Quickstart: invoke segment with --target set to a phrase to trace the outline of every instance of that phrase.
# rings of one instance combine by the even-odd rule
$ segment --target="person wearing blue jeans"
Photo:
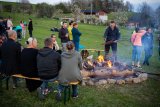
[[[82,81],[82,76],[80,70],[82,70],[82,59],[80,53],[75,50],[74,47],[74,43],[70,41],[68,41],[66,47],[67,45],[67,50],[68,50],[67,52],[63,52],[61,56],[61,58],[62,64],[61,69],[58,76],[58,80],[59,84],[58,88],[58,92],[56,96],[56,98],[58,101],[61,96],[61,91],[62,93],[64,88],[63,84],[69,84],[71,82],[78,82]],[[76,85],[72,85],[72,96],[73,98],[77,98],[78,96],[78,91],[77,87],[79,86]]]
[[[79,24],[75,23],[74,22],[72,30],[73,40],[75,46],[75,50],[78,51],[79,51],[79,47],[80,37],[82,34],[78,29],[78,25]]]
[[[135,61],[140,62],[141,54],[142,50],[142,46],[133,46],[132,55],[132,61],[137,62]]]

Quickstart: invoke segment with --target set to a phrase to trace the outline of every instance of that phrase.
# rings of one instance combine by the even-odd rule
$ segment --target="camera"
[[[55,27],[54,27],[50,29],[52,32],[59,32],[59,29]]]

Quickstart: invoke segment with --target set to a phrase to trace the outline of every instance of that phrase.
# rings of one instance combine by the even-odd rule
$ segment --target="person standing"
[[[75,44],[75,50],[78,51],[79,51],[79,47],[80,37],[82,35],[81,31],[80,33],[78,29],[78,25],[79,24],[75,23],[74,22],[72,31],[74,46]]]
[[[7,28],[8,30],[12,30],[13,26],[12,19],[10,16],[7,21]]]
[[[71,82],[77,82],[77,81],[81,82],[82,80],[82,76],[80,70],[82,70],[82,60],[81,56],[79,52],[75,51],[74,47],[74,43],[72,41],[68,41],[66,46],[68,51],[62,53],[61,57],[62,61],[62,64],[61,69],[59,73],[58,78],[59,83],[60,83],[58,87],[58,92],[56,96],[57,100],[60,100],[61,98],[61,91],[62,93],[64,88],[61,84],[67,84]],[[77,98],[78,96],[78,86],[76,85],[72,85],[72,96],[73,98]]]
[[[21,56],[21,70],[22,75],[33,78],[35,78],[39,77],[38,74],[37,63],[37,59],[38,49],[36,49],[37,47],[37,42],[36,38],[31,38],[31,37],[26,41],[27,47],[28,48],[24,48],[22,51]],[[32,92],[36,90],[42,83],[41,81],[26,79],[26,86],[30,93],[31,92]]]
[[[138,28],[136,28],[135,31],[137,33],[133,33],[131,38],[132,46],[133,44],[132,57],[132,66],[134,66],[141,67],[140,63],[142,48],[142,36],[147,32],[145,30],[141,30]],[[136,63],[137,61],[137,65]]]
[[[145,58],[143,64],[143,65],[147,64],[149,67],[149,60],[153,53],[153,36],[151,28],[147,28],[146,31],[145,35],[142,37],[142,41],[145,53]]]
[[[25,40],[26,31],[26,27],[24,23],[22,22],[24,21],[20,21],[20,25],[22,28],[22,36]]]
[[[105,60],[107,58],[110,50],[110,46],[112,49],[113,57],[113,61],[116,61],[117,59],[117,43],[120,38],[120,32],[116,25],[116,24],[113,20],[112,22],[111,20],[110,25],[106,30],[104,34],[105,46]]]
[[[32,19],[30,18],[29,20],[28,29],[30,37],[34,36],[32,34],[33,28]]]
[[[0,71],[6,75],[6,76],[10,76],[12,75],[20,72],[20,65],[21,49],[21,45],[18,43],[16,43],[17,35],[16,31],[10,30],[8,30],[8,40],[2,44],[1,49],[0,47],[0,52],[2,63],[0,69]],[[12,77],[13,81],[13,88],[16,88],[17,84],[17,82],[16,78]]]
[[[61,39],[62,47],[62,51],[66,51],[66,44],[69,40],[68,31],[67,27],[67,23],[65,21],[64,23],[63,21],[62,26],[59,32],[59,38]]]
[[[69,36],[69,40],[72,41],[73,39],[72,30],[73,26],[73,22],[72,20],[69,24],[68,31]]]

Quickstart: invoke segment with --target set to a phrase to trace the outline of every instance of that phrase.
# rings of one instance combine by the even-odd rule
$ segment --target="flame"
[[[107,65],[110,69],[112,67],[112,63],[109,59],[107,62]]]
[[[99,57],[98,55],[97,61],[101,63],[102,62],[104,62],[104,58],[101,54]]]

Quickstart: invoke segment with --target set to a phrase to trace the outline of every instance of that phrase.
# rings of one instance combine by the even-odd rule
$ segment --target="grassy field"
[[[137,84],[117,85],[107,85],[102,88],[103,87],[80,86],[79,89],[79,98],[77,99],[73,99],[67,103],[66,107],[146,107],[160,107],[160,81],[151,78],[146,81],[142,83]],[[10,90],[6,91],[4,85],[3,87],[3,91],[0,96],[0,103],[1,107],[57,107],[64,107],[63,103],[59,102],[56,101],[54,97],[56,93],[52,93],[48,96],[47,97],[45,101],[40,101],[37,96],[37,92],[29,93],[27,90],[23,81],[20,84],[19,88],[18,88],[14,90],[10,88]],[[20,20],[28,21],[29,16],[33,19],[33,23],[34,29],[33,34],[38,40],[38,47],[41,48],[43,47],[43,42],[44,38],[49,37],[52,33],[49,29],[55,26],[55,27],[59,27],[60,22],[53,19],[40,19],[33,16],[23,15],[25,14],[4,13],[0,13],[1,15],[5,17],[12,16],[14,25],[18,25]],[[83,34],[81,38],[81,44],[85,46],[85,48],[99,49],[103,49],[104,48],[102,44],[103,42],[103,35],[105,28],[105,26],[100,26],[83,24],[79,24],[79,29]],[[129,39],[131,35],[132,30],[129,30],[125,28],[120,28],[121,32],[121,36],[122,40],[118,43],[118,59],[129,64],[130,64],[131,60],[131,56],[132,48],[131,44],[129,41]],[[149,67],[147,66],[143,66],[143,70],[146,72],[155,73],[160,73],[160,62],[158,59],[158,43],[156,39],[156,35],[154,35],[155,42],[154,43],[154,54],[150,62],[151,63]],[[22,39],[21,43],[25,46],[24,42],[26,41]],[[94,53],[90,53],[95,55],[97,55]],[[60,43],[59,40],[58,38],[58,43]],[[142,61],[144,56],[143,54]]]

